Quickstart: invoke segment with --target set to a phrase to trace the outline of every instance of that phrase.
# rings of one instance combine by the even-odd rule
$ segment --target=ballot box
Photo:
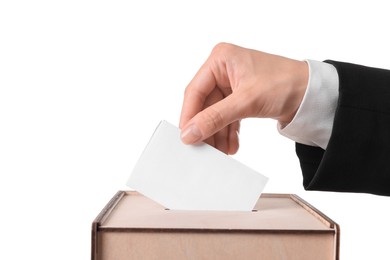
[[[166,259],[195,259],[255,259],[322,260],[339,259],[339,249],[340,229],[336,223],[312,206],[294,194],[262,194],[253,211],[248,212],[238,211],[204,211],[170,210],[134,191],[119,191],[108,203],[92,223],[91,256],[93,260]]]

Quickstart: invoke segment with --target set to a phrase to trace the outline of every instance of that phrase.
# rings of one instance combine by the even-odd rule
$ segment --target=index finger
[[[207,60],[206,63],[202,66],[186,88],[181,112],[180,121],[180,127],[181,129],[198,113],[203,110],[205,102],[207,98],[212,91],[216,86],[216,82],[215,77],[212,71],[208,65]]]

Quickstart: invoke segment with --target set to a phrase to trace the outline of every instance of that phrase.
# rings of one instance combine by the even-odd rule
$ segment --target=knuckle
[[[222,128],[224,123],[224,119],[221,113],[211,107],[209,107],[204,114],[204,119],[205,125],[207,129],[208,134],[212,134],[216,132]]]
[[[184,97],[185,101],[193,100],[192,101],[192,102],[201,103],[203,104],[205,102],[207,95],[206,95],[202,92],[194,88],[192,88],[188,86],[188,87],[185,88],[184,93]]]
[[[184,90],[184,94],[183,92],[185,98],[187,96],[190,94],[191,90],[189,86],[187,86]]]
[[[224,42],[219,42],[221,43],[216,44],[213,49],[212,52],[213,55],[218,55],[230,53],[235,47],[233,44],[228,43]]]

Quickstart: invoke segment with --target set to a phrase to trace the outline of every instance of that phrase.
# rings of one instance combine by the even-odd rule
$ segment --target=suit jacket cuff
[[[300,160],[303,176],[303,182],[305,189],[312,190],[361,192],[385,195],[390,195],[390,74],[389,70],[367,67],[359,65],[328,60],[326,62],[333,65],[337,70],[339,78],[339,97],[335,114],[332,132],[326,150],[298,143],[296,145],[296,151]]]

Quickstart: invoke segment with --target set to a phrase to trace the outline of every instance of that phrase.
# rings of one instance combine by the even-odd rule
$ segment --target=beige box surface
[[[130,191],[119,191],[111,200],[96,218],[92,225],[92,249],[91,256],[93,260],[168,259],[261,259],[270,260],[274,259],[319,260],[339,259],[339,226],[323,214],[297,196],[290,194],[263,194],[258,201],[253,212],[208,211],[187,211],[169,210],[136,192]]]

